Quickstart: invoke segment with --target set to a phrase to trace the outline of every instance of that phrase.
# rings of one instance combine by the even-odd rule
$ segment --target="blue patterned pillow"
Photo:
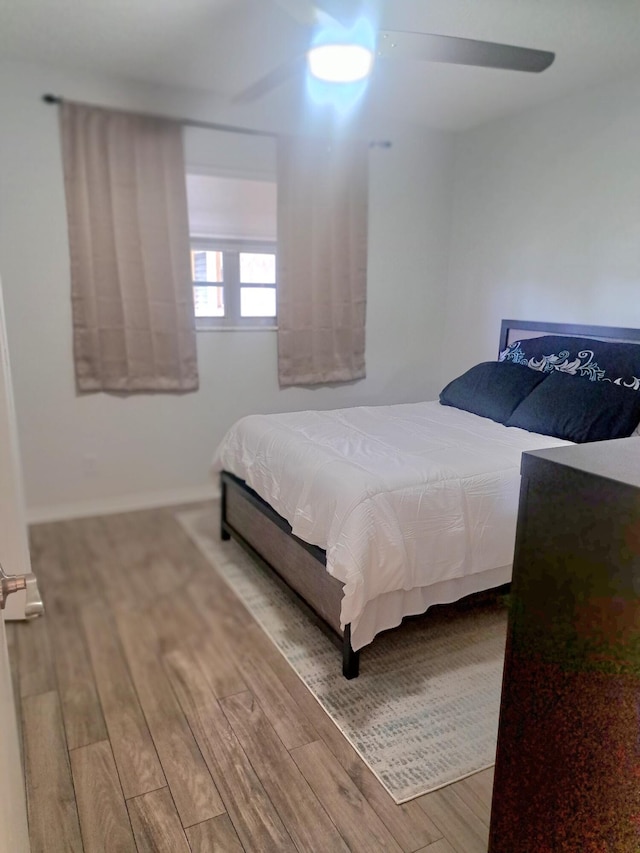
[[[594,339],[552,335],[513,342],[499,356],[499,362],[511,362],[525,365],[537,371],[549,373],[557,372],[586,378],[592,381],[602,381],[630,388],[636,391],[640,389],[640,344],[600,341]]]
[[[506,425],[579,443],[627,437],[631,435],[640,422],[640,393],[610,382],[599,382],[561,372],[553,372],[521,402],[506,421]]]
[[[495,361],[481,363],[473,367],[465,373],[448,384],[442,391],[439,398],[441,404],[459,408],[504,424],[518,404],[537,386],[547,378],[547,374],[531,370],[524,366],[508,362],[502,363]]]

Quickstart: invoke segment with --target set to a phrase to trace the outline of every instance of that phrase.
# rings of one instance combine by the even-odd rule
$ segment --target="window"
[[[191,259],[196,323],[197,327],[215,327],[274,326],[276,322],[276,248],[274,243],[261,244],[239,241],[235,243],[212,240],[192,240]]]
[[[274,327],[276,323],[276,244],[275,237],[276,203],[275,183],[271,181],[187,174],[191,239],[191,263],[196,323],[197,328],[229,328]]]

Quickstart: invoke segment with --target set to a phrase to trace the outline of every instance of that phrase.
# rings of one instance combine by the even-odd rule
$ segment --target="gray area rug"
[[[220,542],[217,519],[210,509],[179,512],[177,518],[217,572],[229,584],[319,702],[397,803],[405,802],[493,765],[495,757],[507,614],[503,604],[487,604],[453,611],[438,609],[379,636],[361,654],[360,677],[349,682],[342,677],[340,650],[298,605],[295,596],[261,570],[235,542]]]

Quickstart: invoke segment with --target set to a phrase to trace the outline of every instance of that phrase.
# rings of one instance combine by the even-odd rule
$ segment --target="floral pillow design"
[[[534,370],[549,373],[554,371],[585,377],[592,381],[605,381],[634,390],[640,390],[640,345],[553,336],[545,336],[511,343],[499,356],[499,361],[511,361],[515,363],[525,365]]]

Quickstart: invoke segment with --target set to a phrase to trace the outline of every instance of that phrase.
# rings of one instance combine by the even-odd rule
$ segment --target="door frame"
[[[4,473],[0,480],[0,561],[8,574],[26,574],[30,572],[27,530],[24,509],[16,423],[2,295],[2,284],[0,279],[0,470]],[[12,683],[4,623],[4,611],[0,612],[0,850],[18,853],[30,853],[24,775],[20,754]],[[7,611],[12,600],[17,594],[7,598]],[[24,598],[21,611],[24,617]],[[15,615],[15,605],[11,612]]]

